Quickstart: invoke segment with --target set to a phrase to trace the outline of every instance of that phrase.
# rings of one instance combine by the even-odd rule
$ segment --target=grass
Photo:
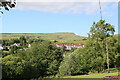
[[[34,80],[105,80],[103,77],[107,76],[118,75],[118,72],[114,72],[112,73],[101,73],[89,75],[84,75],[72,76],[68,76],[61,78],[46,77],[45,79],[31,79]],[[108,80],[112,80],[114,79],[105,79]],[[119,80],[117,79],[116,79],[115,80]]]
[[[101,73],[88,75],[83,75],[71,76],[67,76],[64,78],[102,78],[106,76],[118,75],[118,72],[113,72],[111,73]]]

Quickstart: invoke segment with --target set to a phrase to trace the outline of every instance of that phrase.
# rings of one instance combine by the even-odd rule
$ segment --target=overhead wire
[[[102,10],[101,5],[101,1],[99,0],[99,3],[100,15],[102,21]]]

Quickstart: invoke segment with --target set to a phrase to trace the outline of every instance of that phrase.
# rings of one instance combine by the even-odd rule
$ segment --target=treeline
[[[20,46],[25,47],[24,45],[30,44],[34,42],[41,42],[45,40],[39,39],[30,39],[29,37],[25,36],[21,36],[20,38],[12,39],[8,39],[0,41],[1,43],[0,44],[2,44],[2,46],[10,46],[12,44],[16,43],[20,43]]]
[[[12,39],[2,40],[1,43],[0,43],[3,48],[3,51],[11,51],[9,50],[14,51],[16,51],[18,49],[24,49],[29,47],[29,45],[32,45],[30,44],[37,42],[41,42],[45,40],[39,39],[30,39],[26,36],[21,36],[20,38]],[[11,53],[13,53],[12,51]]]

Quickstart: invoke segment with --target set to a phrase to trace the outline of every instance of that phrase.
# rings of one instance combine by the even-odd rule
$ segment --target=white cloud
[[[66,13],[89,13],[87,14],[96,12],[97,9],[98,11],[98,5],[97,4],[89,3],[83,3],[73,2],[75,3],[71,2],[59,2],[61,3],[57,2],[38,2],[40,3],[32,2],[21,2],[17,3],[16,9],[31,10],[36,10],[48,12],[59,13],[57,12]]]
[[[85,14],[83,13],[88,14],[93,14],[99,12],[99,3],[98,1],[100,0],[90,0],[92,1],[88,0],[48,0],[50,1],[46,0],[23,0],[25,1],[21,0],[16,0],[18,1],[17,4],[16,9],[29,10],[37,10],[46,12],[59,13],[71,13],[78,14],[82,13]],[[103,11],[106,7],[106,3],[107,4],[106,2],[110,2],[114,1],[115,2],[118,0],[101,0],[102,9]],[[105,3],[103,3],[104,1]]]

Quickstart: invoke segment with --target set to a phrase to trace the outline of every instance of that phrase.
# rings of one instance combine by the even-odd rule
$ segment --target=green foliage
[[[89,69],[89,65],[87,64],[88,62],[85,57],[83,59],[83,56],[87,56],[83,53],[82,52],[83,50],[84,52],[84,48],[82,49],[81,50],[81,53],[77,54],[73,54],[72,56],[72,54],[69,56],[65,56],[64,59],[61,64],[59,68],[59,74],[57,75],[62,76],[73,75],[86,74],[87,74]]]
[[[25,46],[26,44],[26,38],[23,36],[21,36],[20,39],[21,46]]]
[[[25,79],[30,79],[35,78],[48,76],[52,75],[56,75],[58,73],[58,69],[61,61],[62,61],[62,57],[63,53],[62,53],[61,49],[58,48],[54,46],[50,45],[50,42],[44,41],[45,42],[37,43],[33,43],[31,48],[30,49],[22,50],[17,50],[17,53],[15,54],[8,55],[4,56],[2,60],[4,61],[2,62],[3,68],[3,79],[9,78],[10,79],[14,80],[15,78],[22,79],[22,78]]]
[[[10,79],[15,78],[19,78],[20,74],[22,74],[22,73],[24,69],[25,61],[20,58],[21,57],[10,55],[7,56],[2,59],[2,64],[3,68],[2,69],[3,72],[2,76],[3,74],[3,79],[10,78]]]
[[[103,40],[104,38],[109,37],[109,36],[114,34],[115,31],[113,25],[109,24],[110,23],[105,23],[105,20],[100,20],[100,21],[96,23],[94,22],[90,30],[89,37],[95,39],[95,38],[98,39],[98,38]]]
[[[10,50],[8,51],[12,54],[17,53],[17,51],[18,47],[16,46],[11,46]]]
[[[100,21],[96,23],[94,22],[92,27],[91,27],[88,39],[84,48],[80,48],[76,49],[73,53],[75,53],[75,54],[65,57],[63,61],[60,66],[59,71],[59,75],[62,76],[70,75],[83,74],[87,74],[89,72],[100,72],[104,71],[108,68],[108,64],[109,63],[109,67],[112,68],[117,68],[115,67],[119,65],[118,64],[117,62],[119,57],[118,53],[120,44],[118,47],[118,39],[113,36],[114,32],[114,28],[111,24],[107,23],[106,24],[104,20],[100,20]],[[107,62],[107,56],[106,52],[108,48],[108,55],[109,53],[108,57],[109,61],[110,62]],[[107,47],[106,49],[106,42],[108,46]]]
[[[116,62],[115,58],[116,60],[115,56],[117,55],[118,51],[118,45],[117,47],[118,42],[117,39],[114,38],[113,35],[115,31],[113,26],[111,24],[107,23],[106,24],[104,20],[100,20],[99,22],[95,23],[93,23],[93,27],[92,25],[89,36],[89,44],[90,42],[89,46],[93,47],[97,52],[95,53],[97,54],[96,58],[101,57],[101,62],[103,59],[103,65],[104,65],[106,66],[102,67],[103,69],[109,66],[110,67],[115,67],[115,60]],[[109,62],[108,63],[108,59],[107,58],[109,58]],[[108,57],[107,57],[107,53],[108,53]],[[109,64],[111,65],[108,65]]]

